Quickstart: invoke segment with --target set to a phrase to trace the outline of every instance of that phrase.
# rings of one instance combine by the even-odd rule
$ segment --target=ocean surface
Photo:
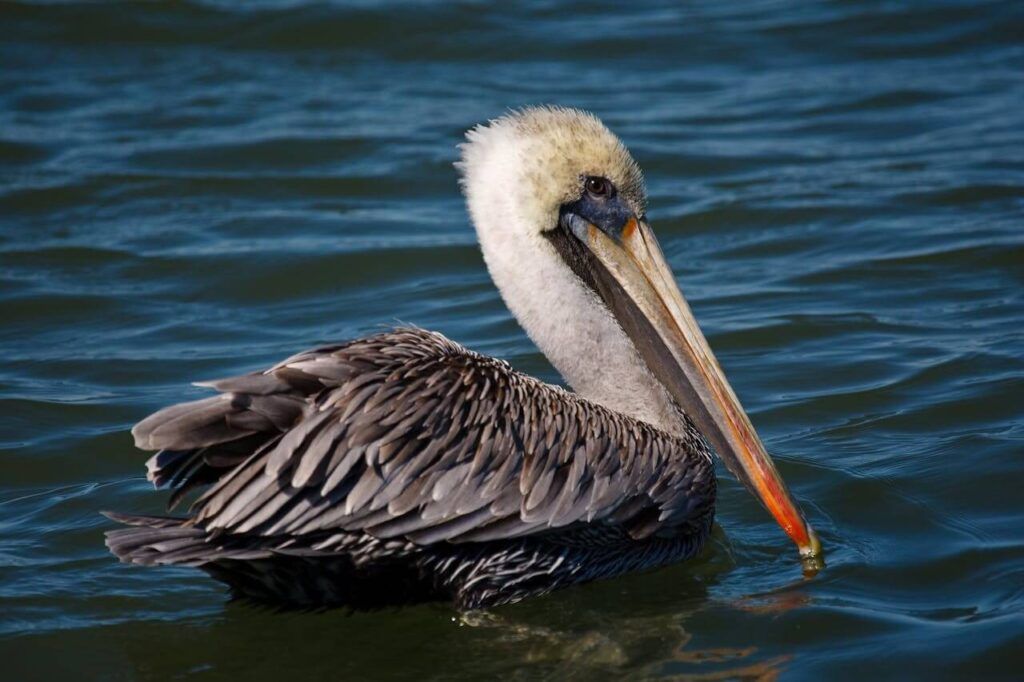
[[[0,10],[0,678],[7,680],[460,680],[1020,678],[1024,671],[1024,4],[1017,2],[588,2],[527,3],[293,2],[3,3]],[[283,612],[228,600],[222,585],[191,569],[146,570],[119,564],[103,547],[104,509],[159,512],[166,496],[150,489],[127,429],[155,408],[205,394],[189,382],[258,369],[309,346],[372,332],[399,321],[428,327],[552,382],[560,379],[506,311],[483,266],[451,166],[464,130],[514,106],[554,102],[593,110],[626,142],[648,175],[651,220],[684,291],[753,421],[826,546],[828,567],[805,580],[793,548],[763,510],[723,469],[715,537],[697,561],[586,586],[500,609],[468,625],[442,604],[363,614]]]

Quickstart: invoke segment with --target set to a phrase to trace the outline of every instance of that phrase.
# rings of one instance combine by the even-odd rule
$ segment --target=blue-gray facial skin
[[[585,177],[583,184],[583,190],[579,199],[563,206],[560,213],[564,220],[570,220],[566,216],[574,215],[594,225],[616,240],[620,239],[624,228],[630,220],[639,217],[611,181],[602,177]]]

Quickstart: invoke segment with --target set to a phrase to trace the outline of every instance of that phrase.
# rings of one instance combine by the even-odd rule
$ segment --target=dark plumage
[[[678,561],[696,554],[711,529],[716,487],[708,439],[731,472],[760,499],[808,560],[820,557],[820,543],[787,490],[701,332],[646,219],[642,177],[623,144],[593,116],[570,109],[534,107],[471,130],[461,153],[463,187],[489,272],[517,320],[579,396],[515,372],[506,363],[472,353],[434,333],[406,328],[296,355],[266,371],[207,383],[217,396],[169,407],[140,422],[133,431],[138,447],[158,451],[147,464],[152,482],[172,487],[171,508],[192,492],[199,492],[187,518],[111,516],[131,527],[108,533],[108,546],[125,562],[199,566],[247,596],[317,606],[340,604],[361,607],[448,598],[464,609],[496,605],[588,580]]]
[[[580,582],[677,561],[695,554],[710,533],[716,486],[708,445],[682,413],[685,437],[680,439],[512,370],[506,363],[473,353],[435,333],[414,329],[398,330],[298,354],[266,371],[204,384],[220,392],[211,398],[164,408],[132,429],[139,448],[158,451],[148,463],[150,481],[173,487],[172,506],[189,490],[209,486],[192,505],[187,518],[110,515],[131,527],[108,532],[107,544],[125,563],[198,565],[246,592],[262,566],[284,561],[330,564],[323,579],[345,582],[320,599],[362,606],[427,599],[452,599],[461,609],[493,606]],[[273,591],[257,579],[259,596]]]

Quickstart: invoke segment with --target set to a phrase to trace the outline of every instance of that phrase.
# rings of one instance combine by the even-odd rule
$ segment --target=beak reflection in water
[[[576,248],[576,269],[586,260],[586,276],[638,349],[648,367],[708,439],[731,472],[759,500],[798,547],[806,572],[812,573],[824,566],[820,541],[797,506],[720,367],[679,288],[649,225],[635,216],[628,217],[619,230],[608,232],[572,212],[562,213],[562,226],[583,248]]]

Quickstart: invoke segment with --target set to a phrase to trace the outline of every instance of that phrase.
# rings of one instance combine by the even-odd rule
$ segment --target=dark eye
[[[591,196],[602,198],[606,198],[612,195],[614,191],[614,187],[610,181],[605,178],[592,176],[585,179],[585,189]]]

